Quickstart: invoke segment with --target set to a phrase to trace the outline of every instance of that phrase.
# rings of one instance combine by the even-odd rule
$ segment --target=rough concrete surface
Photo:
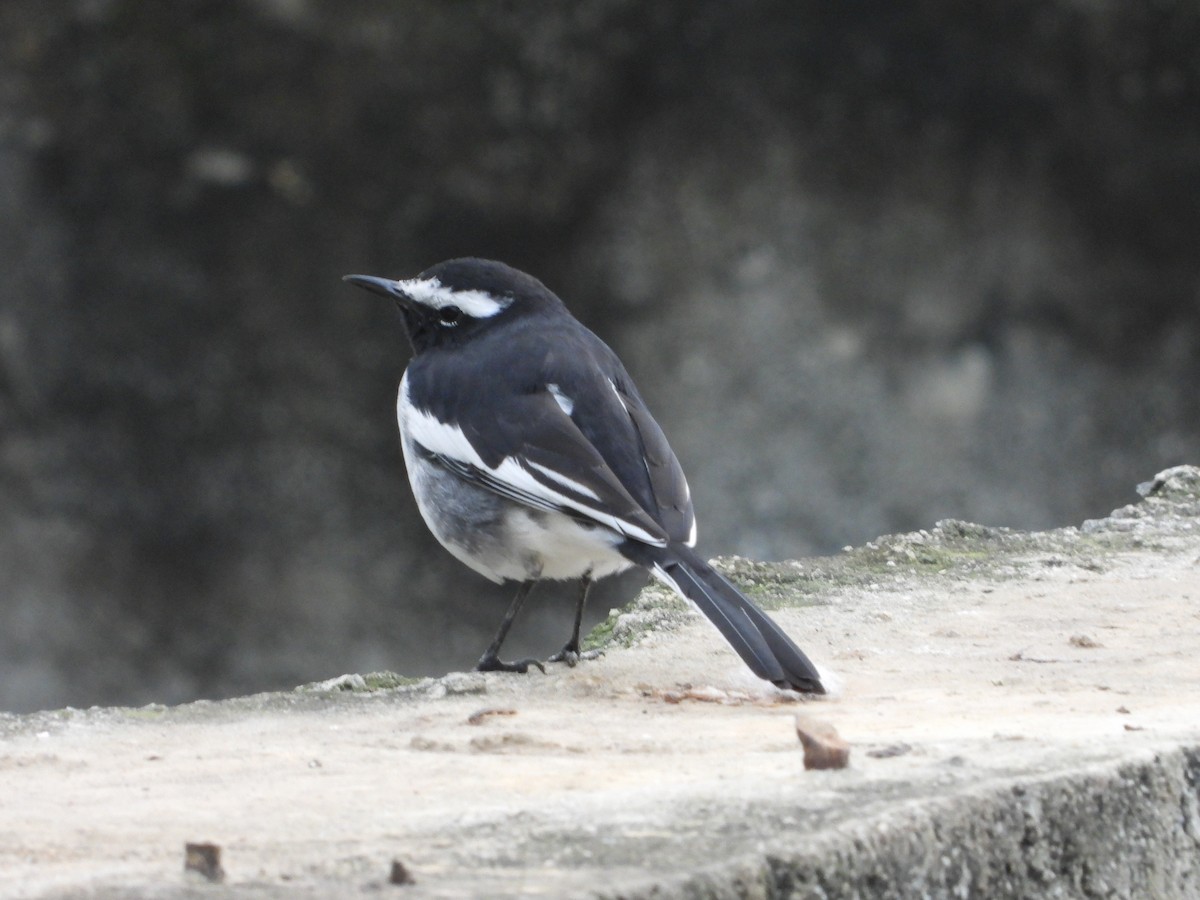
[[[777,564],[728,560],[730,573],[778,617],[838,685],[829,699],[798,701],[755,683],[705,623],[652,589],[601,626],[602,658],[529,676],[460,674],[409,682],[394,676],[349,676],[290,692],[168,708],[66,710],[0,718],[0,894],[6,897],[275,897],[386,894],[409,897],[1198,897],[1200,881],[1200,469],[1179,467],[1142,486],[1144,501],[1078,527],[1030,535],[948,521],[927,532],[888,537],[832,558]],[[852,745],[848,769],[806,772],[793,725],[797,712],[834,728]],[[225,882],[213,885],[182,870],[187,842],[212,842],[220,847]],[[389,885],[394,860],[402,863],[415,884]]]

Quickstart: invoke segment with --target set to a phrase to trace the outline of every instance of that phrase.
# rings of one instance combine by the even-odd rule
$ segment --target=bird
[[[394,301],[413,352],[399,385],[396,408],[403,457],[419,513],[440,544],[462,563],[496,583],[517,582],[517,589],[495,636],[478,661],[477,671],[527,672],[531,665],[545,671],[538,659],[500,660],[500,649],[533,586],[541,580],[578,581],[573,631],[565,646],[546,661],[576,664],[581,657],[580,627],[593,581],[638,566],[699,608],[755,675],[779,687],[809,694],[826,693],[817,668],[778,625],[696,552],[696,522],[690,490],[680,463],[623,364],[611,348],[570,313],[561,299],[538,279],[498,261],[467,257],[446,260],[408,279],[352,274],[342,280]]]

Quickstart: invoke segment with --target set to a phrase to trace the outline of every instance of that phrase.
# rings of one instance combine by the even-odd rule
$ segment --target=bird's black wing
[[[632,496],[548,390],[535,393],[512,395],[487,407],[489,418],[485,440],[476,422],[460,419],[457,423],[444,422],[428,412],[407,411],[409,436],[424,454],[458,476],[508,498],[538,509],[557,511],[610,528],[628,538],[653,546],[666,546],[669,536]]]
[[[666,440],[616,356],[595,335],[571,318],[533,332],[512,331],[486,352],[460,356],[427,354],[414,360],[405,376],[409,392],[425,401],[425,413],[408,424],[412,437],[444,466],[469,481],[536,508],[555,509],[603,524],[630,538],[652,546],[663,546],[670,540],[689,543],[694,534],[692,508],[684,475]]]
[[[655,507],[658,521],[673,540],[692,546],[696,540],[695,517],[689,489],[684,473],[660,426],[650,413],[636,389],[626,376],[625,382],[615,381],[617,393],[637,433]]]
[[[554,346],[570,350],[547,353],[542,370],[542,382],[554,385],[570,416],[619,481],[673,540],[690,545],[695,541],[694,514],[687,482],[681,467],[666,438],[617,356],[605,343],[580,324],[572,320]]]

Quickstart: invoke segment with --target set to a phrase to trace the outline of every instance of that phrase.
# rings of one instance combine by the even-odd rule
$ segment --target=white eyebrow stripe
[[[548,383],[547,389],[562,410],[567,416],[571,416],[574,406],[574,401],[564,393],[558,385],[554,383]]]
[[[396,281],[398,288],[416,302],[434,309],[440,309],[450,306],[458,307],[469,317],[480,319],[492,317],[512,304],[512,297],[498,297],[484,291],[474,290],[456,291],[443,285],[437,278],[422,279],[415,278]]]

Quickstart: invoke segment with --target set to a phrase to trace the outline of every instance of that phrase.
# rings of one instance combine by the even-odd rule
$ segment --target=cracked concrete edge
[[[1139,752],[1130,758],[1089,765],[1083,769],[1034,778],[1020,777],[970,787],[964,792],[940,798],[917,799],[858,821],[815,833],[804,851],[773,847],[684,876],[659,878],[640,889],[588,893],[596,900],[710,900],[787,897],[796,900],[839,897],[904,898],[947,898],[972,896],[1200,898],[1200,745]]]
[[[904,898],[915,897],[1022,896],[1200,898],[1200,745],[1183,744],[1136,752],[1048,775],[998,779],[940,797],[917,798],[856,821],[816,832],[802,852],[794,850],[794,841],[765,842],[762,852],[722,863],[697,873],[658,879],[639,890],[591,894],[599,900],[719,900],[752,897],[822,898],[841,897]],[[1137,487],[1142,500],[1079,526],[1027,534],[948,520],[927,531],[883,537],[834,559],[774,564],[734,558],[719,562],[738,583],[789,605],[788,588],[800,585],[800,594],[849,587],[877,578],[902,579],[927,574],[1014,577],[1034,565],[1076,565],[1091,570],[1121,551],[1175,545],[1177,537],[1195,542],[1195,522],[1200,516],[1200,467],[1176,466]]]

